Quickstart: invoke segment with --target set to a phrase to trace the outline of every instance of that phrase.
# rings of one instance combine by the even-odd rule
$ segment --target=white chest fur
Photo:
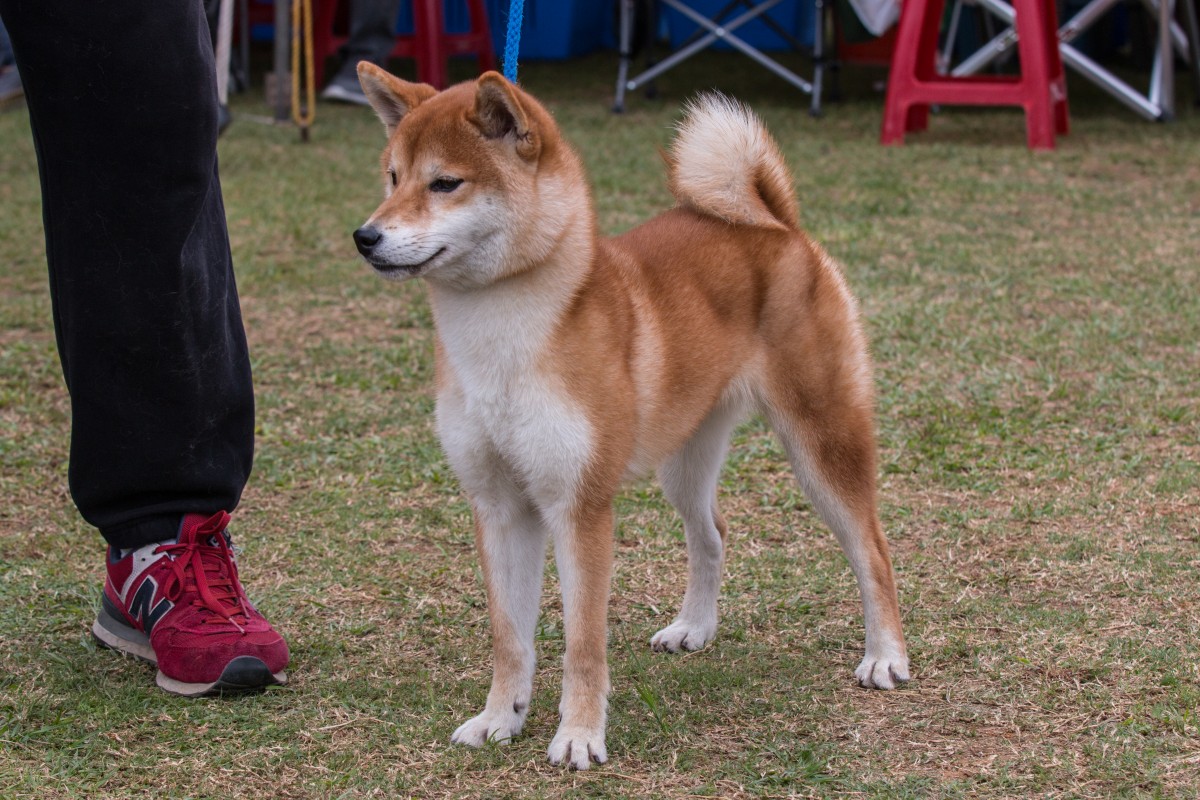
[[[591,426],[583,409],[574,401],[556,376],[546,369],[544,355],[567,296],[559,303],[541,287],[530,287],[517,280],[509,285],[492,286],[485,292],[460,293],[434,290],[433,299],[443,355],[444,374],[438,400],[438,432],[451,464],[473,501],[483,501],[500,486],[518,486],[543,513],[569,507],[592,452]]]

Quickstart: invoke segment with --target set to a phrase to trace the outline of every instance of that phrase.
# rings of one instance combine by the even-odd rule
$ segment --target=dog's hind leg
[[[452,742],[478,747],[489,741],[505,743],[520,732],[528,712],[535,666],[534,637],[538,617],[548,531],[536,509],[521,497],[515,486],[509,485],[488,498],[472,497],[476,526],[476,543],[483,569],[487,591],[493,648],[493,680],[483,712],[461,725],[452,736]]]
[[[781,440],[797,478],[820,516],[834,532],[856,576],[864,607],[866,653],[855,673],[860,685],[889,690],[910,677],[891,559],[876,507],[876,460],[873,421],[865,370],[855,370],[852,363],[838,366],[824,365],[829,371],[813,370],[806,375],[796,369],[779,369],[765,399],[764,411]]]
[[[688,563],[688,581],[681,609],[675,620],[652,637],[651,645],[654,650],[672,652],[701,649],[715,637],[718,620],[718,599],[723,567],[726,526],[716,506],[716,488],[732,430],[741,416],[740,409],[731,404],[724,404],[713,411],[683,447],[659,469],[659,477],[666,497],[681,515],[684,523]]]

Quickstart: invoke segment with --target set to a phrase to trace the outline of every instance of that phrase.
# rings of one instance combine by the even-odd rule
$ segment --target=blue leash
[[[517,79],[517,63],[523,16],[523,10],[524,0],[510,0],[507,27],[507,33],[503,61],[503,69],[505,77],[511,82],[515,84]]]

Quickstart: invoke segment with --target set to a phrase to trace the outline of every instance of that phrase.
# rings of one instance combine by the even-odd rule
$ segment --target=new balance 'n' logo
[[[151,577],[147,577],[140,585],[128,605],[128,612],[131,617],[140,622],[146,635],[149,636],[154,626],[160,618],[170,611],[174,604],[169,600],[164,598],[154,605],[154,598],[158,588],[156,581]]]

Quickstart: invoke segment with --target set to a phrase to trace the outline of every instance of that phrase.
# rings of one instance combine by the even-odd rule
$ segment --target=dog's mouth
[[[408,264],[403,264],[383,263],[371,261],[371,266],[379,273],[386,276],[404,275],[409,276],[414,276],[442,254],[446,249],[446,247],[442,247],[426,259],[416,263]]]

